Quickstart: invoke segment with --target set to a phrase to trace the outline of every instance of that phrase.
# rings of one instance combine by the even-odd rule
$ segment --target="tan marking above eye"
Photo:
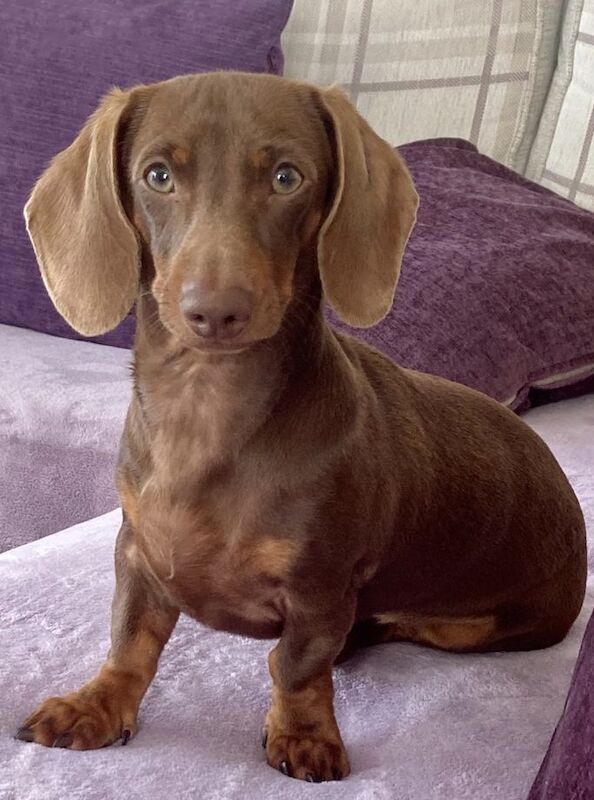
[[[189,151],[181,147],[177,147],[172,150],[171,156],[172,160],[176,165],[183,166],[187,164],[189,160]]]
[[[265,149],[260,149],[250,155],[250,161],[256,169],[260,169],[264,168],[269,165],[270,161],[270,157],[268,151]]]

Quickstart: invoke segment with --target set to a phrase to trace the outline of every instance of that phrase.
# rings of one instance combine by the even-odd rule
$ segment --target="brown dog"
[[[541,440],[511,412],[477,392],[440,379],[399,368],[378,352],[329,328],[321,314],[324,295],[350,324],[372,326],[390,309],[405,244],[415,219],[417,198],[407,170],[395,152],[368,127],[340,91],[268,77],[216,72],[110,94],[71,146],[56,157],[35,188],[26,210],[28,227],[48,290],[59,311],[78,331],[91,336],[115,327],[137,299],[134,392],[121,447],[118,478],[124,516],[116,551],[117,587],[113,605],[112,648],[99,674],[77,692],[45,701],[18,731],[19,739],[75,749],[97,748],[135,733],[138,708],[181,610],[211,627],[258,637],[281,638],[268,659],[274,687],[264,735],[267,761],[284,773],[307,780],[341,779],[350,769],[333,711],[332,664],[358,645],[403,638],[454,651],[529,649],[550,646],[564,637],[582,605],[586,571],[584,522],[577,500],[556,461]]]

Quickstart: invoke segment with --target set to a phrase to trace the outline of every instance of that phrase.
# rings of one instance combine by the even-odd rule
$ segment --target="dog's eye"
[[[166,165],[159,163],[150,166],[145,174],[145,181],[154,190],[161,193],[167,193],[172,191],[174,187],[174,183],[173,178],[169,169]]]
[[[289,164],[281,164],[276,170],[273,179],[273,188],[276,193],[287,194],[294,192],[301,184],[303,180],[303,176],[296,168]]]

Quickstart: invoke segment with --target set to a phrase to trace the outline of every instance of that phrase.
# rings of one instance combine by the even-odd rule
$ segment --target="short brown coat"
[[[215,628],[280,640],[270,659],[276,693],[267,723],[267,760],[297,777],[346,775],[349,767],[332,711],[331,665],[358,644],[406,638],[454,650],[520,649],[550,645],[564,637],[582,605],[586,573],[585,524],[574,492],[548,448],[519,418],[488,397],[446,380],[400,368],[373,349],[330,328],[322,313],[324,294],[343,318],[355,325],[371,325],[389,310],[418,201],[409,174],[397,154],[370,129],[341,93],[269,77],[228,73],[186,77],[109,96],[73,145],[56,158],[38,184],[27,207],[28,224],[46,284],[59,310],[79,330],[90,335],[114,326],[136,299],[138,327],[134,352],[134,395],[125,426],[117,474],[125,517],[117,551],[118,580],[107,686],[120,674],[136,675],[132,689],[121,676],[118,691],[136,709],[180,609]],[[179,312],[180,286],[191,277],[206,282],[213,291],[232,284],[249,289],[255,298],[253,318],[231,352],[204,351]],[[278,159],[298,164],[305,182],[292,198],[275,197],[270,184]],[[143,182],[148,163],[167,160],[176,176],[176,195],[158,198]],[[97,746],[120,732],[114,720],[96,736],[74,735],[74,747]],[[34,718],[34,738],[47,744],[51,736],[43,711]],[[160,643],[144,665],[137,662],[140,638]]]

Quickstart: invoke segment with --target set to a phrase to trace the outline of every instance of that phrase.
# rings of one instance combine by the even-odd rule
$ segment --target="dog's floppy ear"
[[[369,327],[383,318],[391,307],[406,243],[415,221],[418,198],[408,171],[403,162],[393,149],[370,128],[341,90],[331,88],[321,92],[322,103],[329,116],[338,174],[335,178],[335,188],[331,207],[320,232],[318,246],[320,273],[325,295],[340,317],[349,324],[360,327]]]
[[[125,213],[120,197],[118,174],[118,133],[129,106],[132,93],[114,90],[106,97],[72,144],[56,156],[35,186],[24,212],[28,231],[47,291],[58,311],[75,330],[86,336],[98,335],[115,327],[126,315],[134,302],[138,288],[140,261],[139,245],[135,231]]]

